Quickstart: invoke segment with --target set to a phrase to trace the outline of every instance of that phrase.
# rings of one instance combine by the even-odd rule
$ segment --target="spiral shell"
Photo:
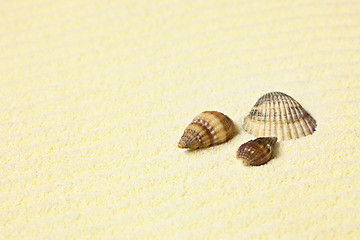
[[[276,137],[280,140],[284,140],[293,139],[309,135],[315,132],[316,124],[315,120],[296,100],[284,93],[280,92],[271,92],[264,95],[256,102],[249,115],[245,118],[243,127],[247,132],[251,133],[257,137]]]
[[[258,138],[254,140],[249,141],[241,145],[238,149],[236,153],[237,158],[242,160],[245,165],[250,166],[258,166],[266,163],[271,159],[272,151],[274,146],[277,141],[276,137],[269,137],[264,138]]]
[[[235,131],[235,127],[233,121],[226,115],[216,111],[204,111],[193,119],[193,120],[186,128],[178,144],[178,148],[187,148],[192,149],[205,148],[214,145],[223,143],[230,139],[234,136]]]

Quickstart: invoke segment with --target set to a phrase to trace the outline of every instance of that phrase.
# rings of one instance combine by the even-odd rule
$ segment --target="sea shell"
[[[271,158],[273,147],[277,141],[277,137],[267,137],[265,138],[258,138],[254,140],[249,141],[241,145],[238,149],[236,153],[237,158],[242,160],[245,165],[250,166],[258,166],[267,163]]]
[[[235,131],[235,127],[233,121],[229,117],[222,113],[215,111],[204,111],[193,119],[193,120],[186,128],[178,144],[178,148],[186,148],[193,149],[204,148],[225,142],[234,136]]]
[[[256,102],[249,115],[245,118],[243,128],[257,137],[276,137],[280,140],[284,140],[293,139],[309,135],[315,132],[316,122],[314,118],[294,99],[285,93],[279,92],[271,92],[264,95]]]

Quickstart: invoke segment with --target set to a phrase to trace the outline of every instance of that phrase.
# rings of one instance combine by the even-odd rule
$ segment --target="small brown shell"
[[[242,160],[245,165],[250,166],[258,166],[266,163],[271,159],[272,151],[274,146],[277,141],[276,137],[267,137],[263,138],[258,138],[254,140],[251,140],[241,145],[238,149],[236,153],[237,158]]]
[[[276,137],[280,140],[284,140],[293,139],[309,135],[315,132],[316,124],[315,120],[296,100],[284,93],[280,92],[271,92],[262,96],[256,103],[247,117],[245,118],[243,127],[247,132],[251,133],[257,137]]]
[[[235,127],[233,121],[229,117],[222,113],[215,111],[205,111],[200,114],[196,116],[193,120],[186,128],[178,144],[178,148],[187,148],[192,149],[205,148],[214,145],[223,143],[230,139],[234,136],[235,131]]]

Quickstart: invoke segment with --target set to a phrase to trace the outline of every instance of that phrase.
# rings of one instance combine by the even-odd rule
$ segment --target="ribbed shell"
[[[277,137],[272,137],[270,138],[258,138],[254,140],[249,141],[241,145],[238,149],[236,153],[237,158],[242,160],[245,165],[250,166],[258,166],[267,163],[271,158],[273,147],[277,141]]]
[[[315,120],[296,100],[284,93],[280,92],[271,92],[264,95],[256,102],[249,115],[245,118],[243,127],[247,132],[251,133],[257,137],[276,137],[280,140],[284,140],[293,139],[309,135],[315,132],[316,124]]]
[[[178,144],[178,148],[186,148],[193,149],[204,148],[225,142],[234,136],[235,131],[235,127],[233,121],[226,115],[216,111],[204,111],[193,119],[193,120],[186,128]]]

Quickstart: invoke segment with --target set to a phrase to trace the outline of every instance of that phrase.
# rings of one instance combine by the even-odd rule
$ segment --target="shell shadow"
[[[273,150],[272,155],[270,162],[271,161],[274,159],[279,158],[277,157],[281,156],[280,149],[280,142],[275,142],[277,143],[273,146]]]
[[[200,151],[204,150],[204,148],[200,148],[198,149],[184,149],[183,153],[184,152],[186,154],[192,154],[198,152],[202,152]]]
[[[241,133],[242,129],[242,125],[234,124],[235,127],[234,130],[235,128],[234,135],[230,140],[230,141],[234,138]]]

